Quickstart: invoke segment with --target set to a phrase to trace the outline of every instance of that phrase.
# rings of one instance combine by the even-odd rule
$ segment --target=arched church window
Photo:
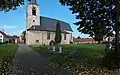
[[[47,32],[47,39],[50,40],[50,32]]]
[[[36,17],[36,8],[34,6],[32,9],[32,15],[35,15]]]
[[[64,33],[64,40],[66,40],[66,37],[67,35],[68,34]]]

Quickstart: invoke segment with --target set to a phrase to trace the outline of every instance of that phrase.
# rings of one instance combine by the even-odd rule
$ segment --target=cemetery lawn
[[[32,48],[43,56],[50,60],[51,61],[55,63],[57,63],[61,66],[66,65],[64,64],[70,62],[75,64],[77,63],[81,63],[80,62],[86,59],[87,56],[87,60],[86,61],[91,63],[93,61],[91,59],[95,58],[93,57],[95,56],[99,56],[104,54],[104,45],[102,44],[97,45],[93,44],[70,44],[68,45],[61,45],[62,47],[63,53],[61,54],[54,54],[49,52],[45,52],[45,48],[43,46],[35,47],[31,46]],[[68,55],[72,50],[76,50],[79,51],[79,55],[78,53],[77,57],[73,58],[69,58],[67,57]]]
[[[14,56],[15,52],[16,53],[18,46],[19,45],[13,44],[1,44],[0,47],[0,59],[1,59],[7,56],[9,57],[10,55],[10,57]]]

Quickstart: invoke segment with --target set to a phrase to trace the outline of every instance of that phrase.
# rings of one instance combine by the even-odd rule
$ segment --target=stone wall
[[[26,44],[31,45],[42,44],[42,32],[38,31],[28,31],[26,35]],[[36,42],[36,40],[39,40],[39,42]]]
[[[49,45],[50,41],[53,40],[54,40],[55,36],[55,32],[50,32],[50,39],[47,39],[47,31],[43,31],[42,34],[43,32],[43,44]],[[69,34],[66,35],[66,40],[64,40],[64,33],[61,33],[62,38],[61,43],[62,44],[69,44],[70,43],[70,39],[71,35]]]
[[[49,45],[50,41],[53,40],[54,40],[55,36],[55,32],[50,32],[50,39],[47,39],[47,32],[49,31],[28,31],[26,35],[26,43],[29,45],[37,45],[35,44],[43,45],[44,44]],[[61,33],[62,37],[61,45],[62,44],[70,44],[71,36],[71,34],[66,34],[66,40],[64,40],[64,33]],[[39,43],[36,43],[36,40],[39,40]]]

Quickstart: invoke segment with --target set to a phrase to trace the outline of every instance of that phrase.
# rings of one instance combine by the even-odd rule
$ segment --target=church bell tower
[[[36,0],[30,0],[30,1],[27,6],[26,15],[26,30],[33,26],[34,25],[40,25],[40,6],[37,4]]]
[[[30,39],[31,41],[30,37],[31,37],[30,33],[32,32],[28,31],[27,32],[28,29],[35,25],[41,26],[40,25],[40,7],[37,3],[36,0],[30,0],[30,1],[27,6],[26,12],[26,37],[25,35],[26,39],[26,42],[25,42],[28,46],[30,43]]]

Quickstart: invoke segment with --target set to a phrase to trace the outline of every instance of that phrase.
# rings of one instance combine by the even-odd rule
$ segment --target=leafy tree
[[[24,39],[24,44],[26,41],[26,33],[27,32],[23,31],[21,37],[23,41]]]
[[[115,49],[113,55],[114,53],[115,59],[118,53],[118,55],[120,55],[119,46],[119,36],[118,38],[119,34],[120,22],[119,23],[120,15],[120,0],[59,0],[60,3],[65,6],[69,6],[69,8],[72,12],[72,14],[77,14],[75,18],[80,20],[74,24],[78,26],[78,31],[83,33],[86,34],[91,34],[89,35],[95,39],[95,40],[99,40],[100,41],[105,36],[112,36],[113,31],[115,31],[116,35],[115,33]]]
[[[116,51],[118,51],[118,42],[119,38],[118,40],[119,29],[118,29],[120,26],[118,25],[120,25],[117,17],[120,15],[120,11],[118,10],[119,8],[119,0],[59,0],[61,4],[65,6],[65,5],[69,6],[69,8],[72,12],[72,14],[77,14],[75,18],[80,20],[74,24],[78,26],[78,31],[86,34],[90,34],[90,36],[95,38],[99,36],[100,36],[102,37],[96,39],[103,40],[101,39],[105,36],[108,36],[108,34],[112,34],[113,31],[117,32],[116,33]]]
[[[55,39],[56,44],[60,43],[61,41],[61,37],[62,39],[61,35],[61,31],[60,24],[61,23],[57,22],[56,26]]]
[[[77,38],[81,38],[79,35]]]
[[[22,5],[24,5],[24,1],[26,0],[0,0],[0,11],[2,11],[9,12],[7,11],[18,9],[16,8]],[[26,1],[30,1],[32,0],[28,0]]]
[[[15,10],[18,6],[23,5],[24,5],[24,0],[0,0],[0,11],[5,11],[6,12],[10,10]]]

